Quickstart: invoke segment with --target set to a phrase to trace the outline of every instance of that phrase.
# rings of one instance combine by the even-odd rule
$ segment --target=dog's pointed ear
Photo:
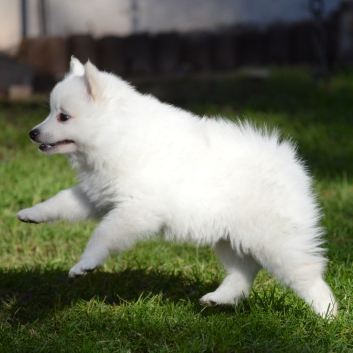
[[[71,56],[70,67],[70,74],[76,76],[83,76],[85,72],[84,66],[81,63],[78,59],[73,56]]]
[[[101,91],[99,75],[99,71],[89,60],[85,65],[85,75],[84,75],[88,93],[95,101],[99,98]]]

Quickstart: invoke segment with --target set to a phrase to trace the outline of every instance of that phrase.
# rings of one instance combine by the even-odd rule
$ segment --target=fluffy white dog
[[[329,287],[322,278],[326,262],[322,254],[322,230],[318,224],[320,213],[312,191],[311,179],[296,154],[295,148],[290,141],[280,141],[276,132],[260,131],[248,123],[235,123],[218,118],[202,118],[159,101],[152,96],[139,94],[130,85],[111,74],[99,70],[89,62],[84,66],[76,59],[72,57],[69,74],[52,91],[50,99],[51,112],[43,122],[30,131],[30,137],[44,154],[66,153],[81,182],[78,186],[60,192],[51,199],[19,212],[17,216],[21,221],[37,223],[59,220],[78,221],[91,217],[104,216],[92,235],[80,260],[69,272],[70,277],[82,275],[103,264],[111,253],[124,251],[140,239],[145,239],[156,233],[163,233],[166,239],[212,246],[227,270],[227,276],[217,290],[203,296],[200,301],[205,304],[233,304],[248,296],[255,277],[261,268],[265,268],[284,284],[290,287],[320,315],[337,315],[337,304]]]

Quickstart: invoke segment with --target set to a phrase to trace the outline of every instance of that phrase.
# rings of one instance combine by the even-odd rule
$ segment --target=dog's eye
[[[59,120],[63,122],[69,120],[70,118],[70,116],[66,114],[62,113],[60,113]]]

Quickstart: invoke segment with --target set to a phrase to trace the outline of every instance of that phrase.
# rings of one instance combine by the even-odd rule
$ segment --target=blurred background
[[[58,80],[61,80],[68,69],[69,59],[72,54],[84,62],[89,59],[101,69],[129,79],[137,77],[168,77],[231,72],[242,67],[263,67],[267,65],[310,65],[318,75],[325,75],[336,67],[350,67],[353,63],[353,1],[339,0],[142,0],[0,0],[0,95],[27,96],[34,92],[48,92]]]

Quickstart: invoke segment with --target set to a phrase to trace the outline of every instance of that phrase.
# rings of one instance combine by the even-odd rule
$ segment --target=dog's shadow
[[[195,312],[202,312],[202,307],[199,303],[199,297],[215,289],[219,283],[215,281],[207,284],[195,279],[190,279],[179,273],[172,273],[146,269],[127,269],[114,273],[100,271],[77,278],[69,278],[67,272],[62,269],[23,268],[9,271],[0,270],[0,298],[2,309],[5,313],[7,322],[14,325],[27,323],[45,319],[53,313],[71,306],[80,300],[87,301],[96,299],[110,305],[119,305],[124,302],[131,302],[157,295],[161,295],[163,300],[177,302],[188,301]],[[226,307],[217,310],[234,310]]]

